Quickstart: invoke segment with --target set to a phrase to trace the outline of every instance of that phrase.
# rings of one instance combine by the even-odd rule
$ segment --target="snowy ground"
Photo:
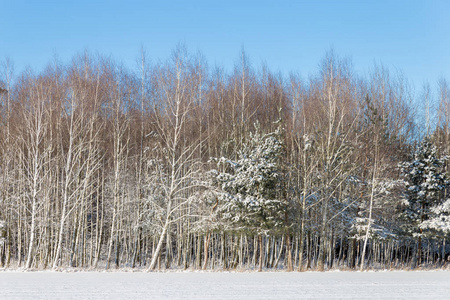
[[[327,299],[331,298],[402,299],[450,299],[450,271],[420,272],[332,272],[318,273],[314,272],[298,273],[226,273],[222,272],[212,273],[193,272],[145,273],[119,272],[14,272],[0,272],[0,299],[162,299]]]

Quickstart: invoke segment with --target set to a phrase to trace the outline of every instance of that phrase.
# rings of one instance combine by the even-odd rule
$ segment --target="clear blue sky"
[[[214,1],[178,0],[166,1],[104,1],[86,0],[68,1],[63,0],[43,1],[0,0],[0,60],[7,56],[14,61],[16,74],[28,66],[39,72],[56,54],[62,62],[67,62],[76,54],[86,50],[112,56],[133,68],[142,44],[153,61],[167,58],[178,43],[184,43],[190,52],[202,52],[210,65],[218,64],[230,69],[237,60],[242,46],[256,68],[264,61],[272,71],[280,71],[287,75],[289,71],[298,72],[306,77],[317,72],[320,61],[331,47],[338,55],[351,58],[356,72],[363,74],[376,62],[382,63],[392,71],[401,70],[418,90],[426,79],[433,86],[442,75],[450,80],[450,1],[381,0],[329,1],[250,1],[240,0]]]

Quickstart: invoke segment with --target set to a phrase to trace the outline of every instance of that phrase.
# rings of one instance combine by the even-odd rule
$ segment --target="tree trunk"
[[[33,197],[32,210],[32,216],[30,232],[30,236],[28,252],[27,259],[25,267],[27,269],[31,268],[32,263],[34,254],[35,239],[36,223],[36,212],[37,208],[36,207],[37,205],[35,197]]]
[[[258,271],[261,272],[262,272],[263,256],[263,249],[262,236],[261,233],[258,237],[259,245],[259,252],[260,250],[259,257],[259,267]]]
[[[169,216],[166,219],[163,229],[163,230],[158,241],[158,244],[153,254],[152,252],[152,259],[148,269],[150,271],[155,269],[158,258],[160,255],[162,246],[166,236],[170,223]]]
[[[209,254],[209,244],[211,235],[212,234],[208,233],[204,236],[204,263],[202,269],[205,270],[206,270],[208,262]]]

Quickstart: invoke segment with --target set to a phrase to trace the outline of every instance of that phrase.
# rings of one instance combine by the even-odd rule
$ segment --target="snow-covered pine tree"
[[[430,209],[428,219],[421,223],[420,226],[423,229],[432,231],[435,236],[441,237],[445,239],[450,233],[450,198],[441,197],[439,201],[434,205]],[[450,182],[444,172],[445,180],[445,187],[447,191],[444,195],[448,197],[448,190]],[[442,160],[447,160],[448,158],[447,156]]]
[[[261,237],[275,231],[284,229],[285,223],[285,214],[287,207],[286,201],[280,197],[281,176],[279,163],[283,150],[283,144],[280,137],[280,129],[274,132],[266,134],[260,134],[258,122],[255,126],[255,132],[250,134],[249,140],[238,153],[238,157],[236,161],[223,157],[216,160],[218,169],[223,171],[214,171],[215,177],[219,187],[218,195],[219,205],[217,209],[217,216],[226,231],[244,231],[258,235],[260,247],[260,270],[262,266],[261,261],[262,246]]]
[[[447,200],[430,208],[430,217],[419,226],[424,229],[432,230],[438,233],[438,235],[445,237],[450,233],[450,199]]]
[[[401,215],[406,221],[403,228],[403,232],[412,237],[417,239],[417,255],[418,263],[421,264],[422,248],[422,239],[425,235],[426,224],[429,217],[433,215],[432,207],[439,207],[442,197],[443,192],[448,184],[445,174],[443,171],[444,160],[438,157],[436,148],[428,137],[425,137],[415,152],[412,161],[404,162],[400,164],[406,187],[403,200],[404,208]]]

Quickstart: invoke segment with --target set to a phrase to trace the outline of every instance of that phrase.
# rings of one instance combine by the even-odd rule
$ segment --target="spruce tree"
[[[237,160],[233,160],[223,157],[216,160],[218,169],[223,171],[214,171],[216,181],[218,185],[218,200],[217,217],[224,230],[258,235],[259,253],[259,271],[262,271],[262,263],[263,251],[262,236],[281,231],[285,225],[285,215],[287,211],[287,203],[280,194],[282,178],[279,163],[283,150],[283,144],[280,137],[280,130],[267,134],[260,134],[258,122],[255,126],[255,133],[251,133],[248,141],[239,152]]]
[[[249,142],[239,151],[237,160],[233,160],[223,157],[216,160],[218,168],[221,172],[215,171],[215,178],[219,186],[218,198],[219,202],[218,213],[226,228],[236,231],[244,230],[257,234],[267,234],[271,231],[281,228],[284,224],[287,203],[280,197],[281,177],[279,163],[283,150],[283,145],[280,139],[280,130],[267,134],[260,134],[258,125],[255,125],[256,129],[255,133],[250,133]]]
[[[420,265],[422,253],[422,239],[426,234],[426,225],[428,218],[433,215],[432,208],[439,205],[442,198],[442,193],[445,189],[447,185],[446,175],[443,171],[444,160],[438,157],[437,150],[428,137],[425,137],[415,152],[412,160],[401,164],[402,175],[405,181],[406,190],[404,194],[402,215],[404,222],[403,231],[406,235],[417,239],[417,256],[418,262]]]

